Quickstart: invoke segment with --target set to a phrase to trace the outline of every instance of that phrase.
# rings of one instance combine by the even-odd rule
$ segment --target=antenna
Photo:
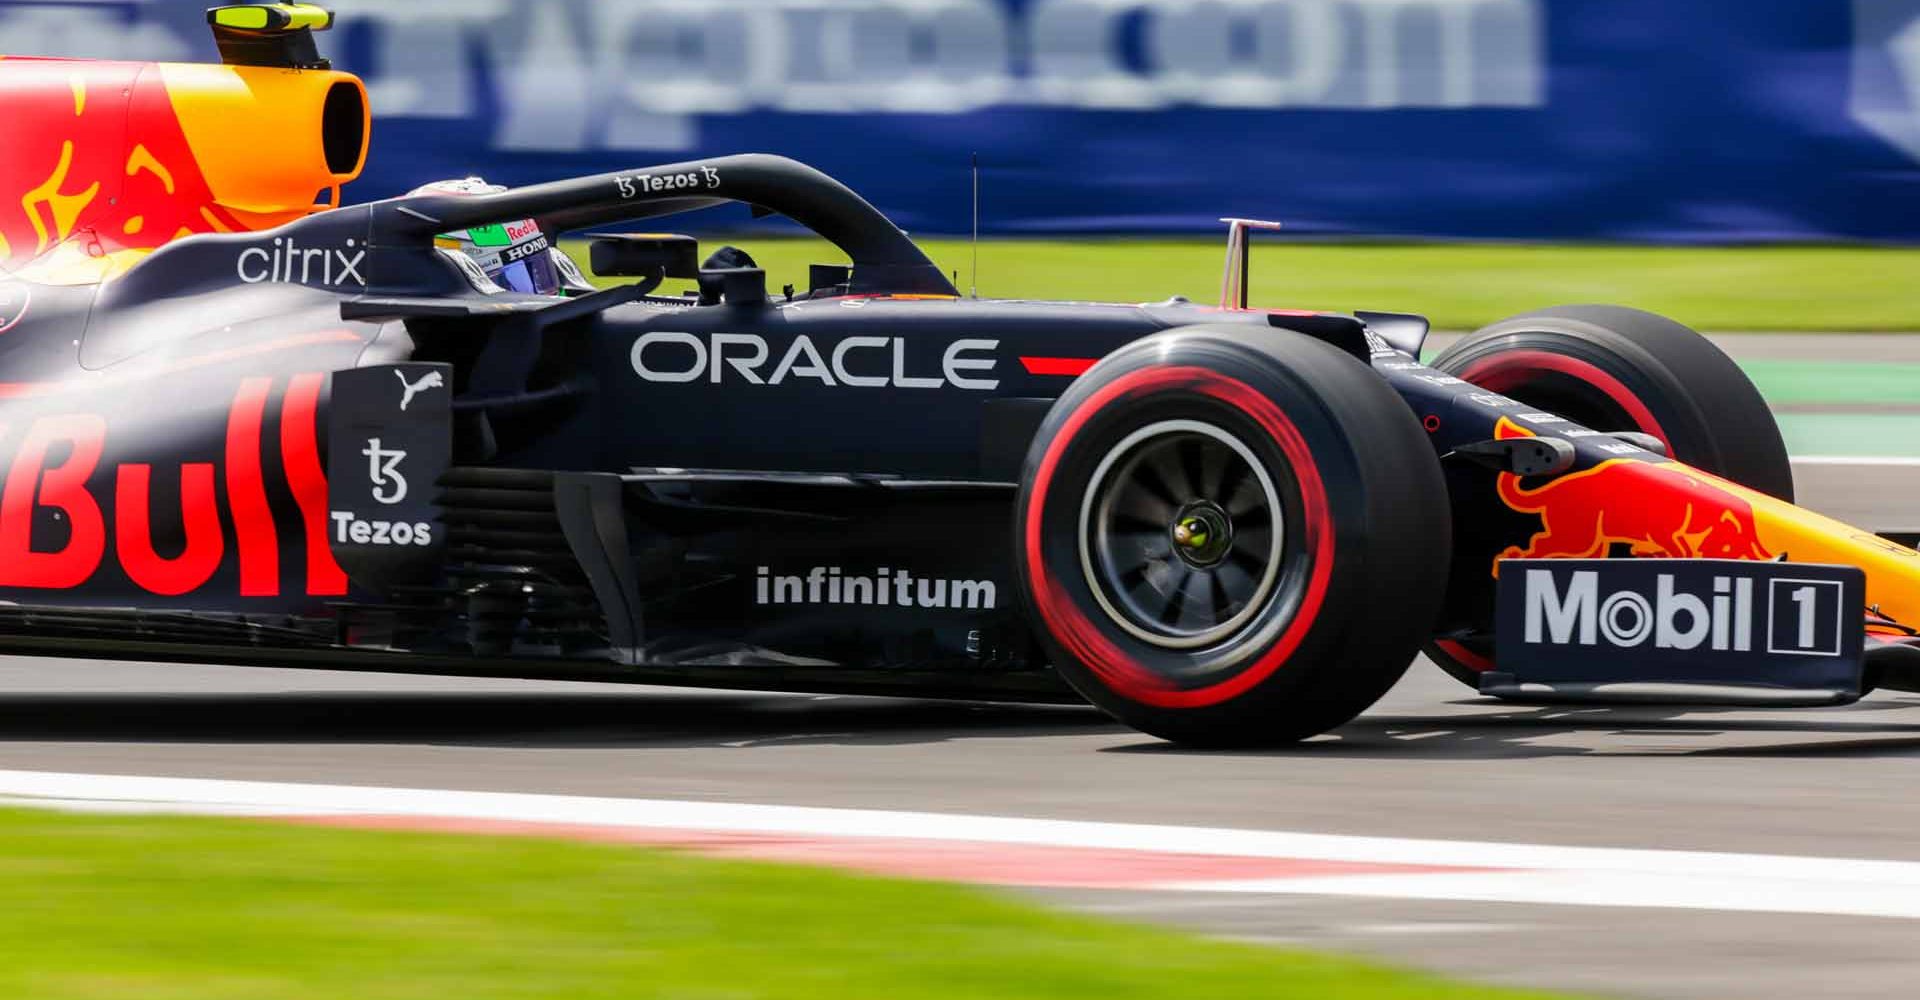
[[[978,263],[979,217],[979,183],[980,177],[979,160],[977,151],[971,155],[972,196],[972,237],[971,246],[972,258],[970,276],[970,297],[978,299],[977,281]]]
[[[1279,222],[1230,217],[1219,220],[1229,225],[1229,238],[1219,308],[1223,310],[1245,310],[1248,305],[1250,258],[1250,229],[1277,230],[1282,227]]]

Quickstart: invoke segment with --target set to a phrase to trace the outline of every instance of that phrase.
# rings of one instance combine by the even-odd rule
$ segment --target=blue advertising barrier
[[[1213,231],[1227,214],[1283,219],[1294,232],[1446,237],[1725,241],[1920,239],[1920,0],[675,0],[332,0],[340,21],[321,48],[368,81],[377,117],[369,169],[347,193],[359,201],[401,193],[426,180],[477,173],[507,185],[745,150],[785,153],[836,174],[914,232],[963,233],[969,226],[968,160],[977,151],[983,170],[983,230],[994,233]],[[213,60],[199,1],[36,2],[0,3],[0,53]]]

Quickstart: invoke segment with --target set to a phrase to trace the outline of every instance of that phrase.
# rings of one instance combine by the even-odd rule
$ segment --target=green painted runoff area
[[[281,822],[0,810],[0,996],[38,1000],[433,1000],[672,998],[679,1000],[996,998],[1399,1000],[1545,1000],[1547,994],[1495,989],[1334,956],[1223,941],[1057,912],[1001,894],[955,886],[848,875],[814,868],[703,859],[655,850],[544,839],[346,830]]]
[[[1751,359],[1741,363],[1776,413],[1790,454],[1920,457],[1920,365]],[[1847,412],[1804,412],[1822,407],[1845,407]]]

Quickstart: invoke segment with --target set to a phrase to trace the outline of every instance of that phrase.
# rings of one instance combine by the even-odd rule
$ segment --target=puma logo
[[[444,380],[440,371],[431,371],[416,382],[409,383],[403,371],[395,370],[396,377],[400,379],[403,389],[403,396],[400,402],[399,409],[404,412],[416,394],[430,389],[444,386]]]

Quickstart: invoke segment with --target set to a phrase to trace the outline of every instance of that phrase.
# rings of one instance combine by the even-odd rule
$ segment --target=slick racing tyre
[[[1781,499],[1792,501],[1793,483],[1787,452],[1772,412],[1742,370],[1711,341],[1686,326],[1653,313],[1617,306],[1575,304],[1515,316],[1477,331],[1439,354],[1431,366],[1486,389],[1597,430],[1644,432],[1662,441],[1675,459]],[[1474,642],[1436,641],[1425,650],[1448,674],[1475,687],[1481,672],[1492,667],[1491,648]],[[1469,597],[1468,588],[1486,588],[1483,604],[1490,607],[1492,578],[1462,566],[1451,583],[1450,606]]]
[[[1376,700],[1401,676],[1432,626],[1446,578],[1451,536],[1439,463],[1409,408],[1367,365],[1321,341],[1260,328],[1200,326],[1170,331],[1134,342],[1094,365],[1054,404],[1028,452],[1017,507],[1015,560],[1024,601],[1053,665],[1082,695],[1123,722],[1164,739],[1208,747],[1293,742],[1340,725]]]

